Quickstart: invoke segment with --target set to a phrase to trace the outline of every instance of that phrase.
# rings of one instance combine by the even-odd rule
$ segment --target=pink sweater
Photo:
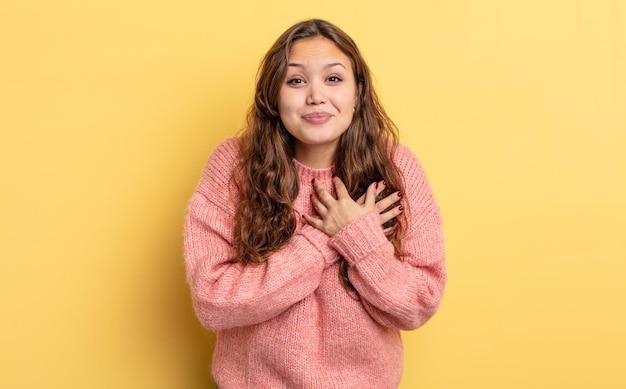
[[[197,188],[190,201],[185,230],[186,268],[196,314],[205,327],[218,333],[211,372],[221,389],[301,388],[306,389],[354,388],[358,389],[371,388],[390,389],[399,387],[403,364],[400,331],[414,329],[424,324],[435,312],[440,304],[446,278],[440,214],[421,166],[410,150],[401,144],[394,160],[404,176],[406,189],[402,199],[406,209],[408,226],[402,239],[405,257],[394,257],[394,249],[383,233],[377,213],[373,212],[358,219],[331,237],[305,223],[299,214],[314,214],[310,201],[312,177],[332,191],[332,169],[313,169],[294,161],[300,180],[300,191],[294,205],[300,223],[288,244],[260,265],[245,265],[233,262],[233,236],[237,191],[230,178],[239,157],[238,140],[232,137],[216,148],[210,158]],[[349,294],[340,282],[338,272],[340,255],[349,262],[349,279],[358,292],[358,298]]]

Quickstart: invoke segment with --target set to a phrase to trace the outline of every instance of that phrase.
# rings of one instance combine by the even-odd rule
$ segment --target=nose
[[[312,105],[317,105],[325,103],[326,99],[324,91],[324,86],[319,84],[318,82],[310,82],[308,87],[307,104]]]

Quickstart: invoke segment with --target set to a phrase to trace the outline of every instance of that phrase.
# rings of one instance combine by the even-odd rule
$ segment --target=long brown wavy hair
[[[287,243],[296,229],[297,221],[293,206],[299,190],[298,177],[293,161],[294,155],[294,141],[281,122],[278,107],[279,92],[284,81],[290,50],[296,40],[320,36],[329,39],[350,59],[358,87],[359,95],[353,118],[348,130],[341,135],[334,161],[334,173],[343,180],[352,198],[356,199],[363,194],[372,182],[386,180],[386,189],[379,198],[404,188],[400,173],[392,160],[398,141],[398,130],[385,112],[373,88],[370,71],[353,40],[339,28],[324,20],[312,19],[295,24],[281,35],[264,57],[258,70],[254,101],[247,115],[247,127],[240,138],[242,158],[236,174],[241,196],[236,215],[235,240],[237,251],[237,260],[247,264],[263,263],[273,253]],[[383,227],[394,227],[387,237],[393,243],[396,253],[400,253],[400,239],[403,225],[397,217]],[[342,258],[340,273],[342,283],[349,289],[353,289],[347,277],[347,262]]]

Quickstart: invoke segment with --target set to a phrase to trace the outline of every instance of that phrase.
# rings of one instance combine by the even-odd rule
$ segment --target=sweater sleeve
[[[405,208],[406,224],[403,224],[402,249],[402,257],[397,257],[394,253],[394,247],[385,237],[381,227],[378,214],[374,212],[365,215],[343,229],[331,239],[331,244],[349,263],[349,279],[359,294],[364,307],[376,321],[385,326],[407,330],[414,329],[422,325],[432,317],[438,308],[443,294],[446,276],[441,216],[424,172],[418,160],[408,148],[401,145],[396,153],[395,162],[404,176],[405,190],[402,201]]]
[[[329,238],[323,233],[310,226],[299,226],[290,241],[261,264],[246,265],[236,261],[233,243],[237,190],[231,178],[233,169],[238,159],[238,146],[235,139],[231,139],[218,146],[211,156],[198,186],[190,201],[185,226],[185,265],[195,311],[201,323],[211,331],[255,324],[269,320],[312,293],[319,285],[324,268],[338,257],[338,253],[329,246]]]

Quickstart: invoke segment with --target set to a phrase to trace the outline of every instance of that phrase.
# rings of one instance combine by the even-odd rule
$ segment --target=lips
[[[302,116],[303,119],[308,122],[314,124],[322,124],[327,122],[327,121],[331,119],[332,115],[330,113],[324,112],[312,112],[314,113],[307,114]]]

